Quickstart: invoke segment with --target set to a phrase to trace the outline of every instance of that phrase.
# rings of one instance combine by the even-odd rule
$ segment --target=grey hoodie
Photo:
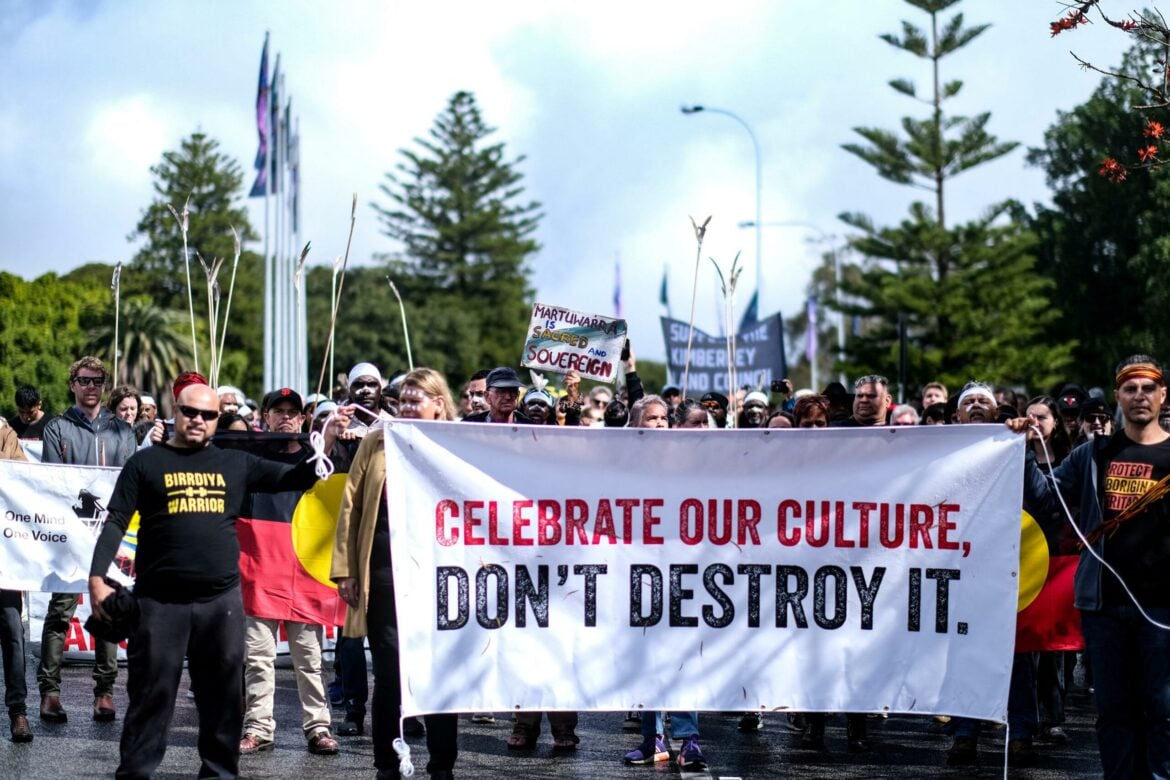
[[[99,414],[92,422],[77,406],[73,406],[60,416],[52,419],[47,423],[42,434],[43,446],[42,463],[121,467],[137,449],[137,441],[132,427],[105,407],[101,407]]]

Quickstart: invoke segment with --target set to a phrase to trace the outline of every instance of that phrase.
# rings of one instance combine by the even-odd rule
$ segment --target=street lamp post
[[[756,227],[757,231],[763,226],[774,227],[801,227],[815,232],[819,237],[821,241],[828,244],[831,257],[833,264],[835,281],[834,296],[837,307],[837,352],[836,359],[839,367],[838,376],[838,381],[844,385],[846,381],[845,373],[840,367],[844,365],[845,338],[844,329],[844,315],[841,309],[841,286],[842,276],[840,260],[836,247],[827,233],[814,223],[797,220],[785,221],[773,221],[762,223],[758,221],[742,221],[737,225],[742,228]]]
[[[685,105],[680,107],[680,111],[685,115],[690,115],[702,112],[725,115],[738,123],[749,133],[753,147],[755,158],[755,166],[756,240],[756,294],[762,300],[762,267],[763,263],[762,252],[761,213],[762,185],[762,160],[759,143],[756,136],[747,122],[738,115],[728,110],[700,105]]]

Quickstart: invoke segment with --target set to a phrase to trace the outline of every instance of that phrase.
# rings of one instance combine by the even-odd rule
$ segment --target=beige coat
[[[11,460],[27,460],[21,447],[17,436],[13,428],[2,418],[0,418],[0,459]]]
[[[369,562],[379,507],[384,495],[386,474],[383,431],[375,429],[365,436],[358,449],[348,475],[337,525],[330,577],[333,581],[350,576],[358,580],[358,607],[348,609],[343,634],[349,637],[364,637],[367,633],[367,610],[370,579]]]

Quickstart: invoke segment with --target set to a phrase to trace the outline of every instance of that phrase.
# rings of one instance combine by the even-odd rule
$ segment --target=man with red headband
[[[1090,547],[1082,552],[1075,578],[1075,605],[1081,612],[1083,634],[1092,669],[1098,713],[1097,736],[1105,778],[1170,777],[1170,632],[1165,626],[1170,623],[1170,498],[1170,436],[1157,422],[1168,392],[1160,363],[1148,355],[1133,355],[1118,364],[1114,392],[1125,421],[1123,429],[1109,437],[1099,436],[1075,449],[1054,471],[1051,485],[1036,465],[1030,447],[1026,455],[1025,494],[1044,509],[1037,517],[1063,516],[1054,485],[1067,503],[1080,507],[1079,527]],[[1022,432],[1037,421],[1024,418],[1007,421],[1012,430]]]

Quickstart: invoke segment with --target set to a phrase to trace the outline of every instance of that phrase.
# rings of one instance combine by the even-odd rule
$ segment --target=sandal
[[[507,741],[507,748],[510,750],[530,750],[535,748],[537,740],[537,736],[523,731],[514,731]]]
[[[554,737],[552,750],[556,751],[571,751],[576,750],[580,740],[576,733],[571,733],[559,735]]]

